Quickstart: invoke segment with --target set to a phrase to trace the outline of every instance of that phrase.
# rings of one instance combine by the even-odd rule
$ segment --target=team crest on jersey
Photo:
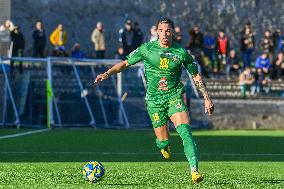
[[[174,55],[172,59],[172,60],[176,62],[177,61],[179,60],[179,56],[178,55]]]
[[[176,109],[181,109],[182,107],[182,106],[181,102],[179,102],[175,105]]]
[[[168,87],[167,78],[164,77],[160,79],[159,84],[158,90],[160,90],[167,91],[168,89]]]

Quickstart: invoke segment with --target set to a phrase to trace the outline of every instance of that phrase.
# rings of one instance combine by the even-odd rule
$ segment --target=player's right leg
[[[170,146],[169,137],[168,125],[166,124],[160,127],[154,127],[154,131],[156,136],[156,142],[157,146],[160,150],[163,157],[163,158],[168,159],[170,158],[171,154]]]
[[[167,111],[165,106],[163,104],[155,102],[156,101],[147,101],[147,107],[148,113],[150,117],[152,124],[154,128],[154,131],[156,135],[156,144],[159,149],[161,152],[162,156],[166,159],[168,159],[169,158],[171,154],[170,147],[169,135],[167,123],[168,121]]]

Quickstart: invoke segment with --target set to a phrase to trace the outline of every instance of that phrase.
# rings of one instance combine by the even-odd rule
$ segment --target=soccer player
[[[186,50],[176,43],[174,41],[174,23],[169,19],[165,18],[160,20],[157,25],[158,40],[151,42],[145,43],[128,55],[126,60],[114,66],[104,73],[97,76],[94,83],[98,83],[106,79],[111,75],[122,71],[128,67],[142,61],[144,61],[147,86],[146,100],[147,110],[152,122],[156,136],[156,142],[157,146],[160,150],[162,155],[165,159],[169,158],[171,154],[168,127],[167,123],[169,119],[172,121],[176,129],[182,140],[184,148],[184,152],[189,163],[191,170],[192,182],[197,183],[203,180],[202,176],[198,171],[198,159],[197,148],[191,133],[190,122],[187,108],[184,103],[182,96],[185,91],[184,87],[180,80],[182,70],[182,66],[184,66],[192,76],[196,86],[203,95],[205,104],[205,112],[210,115],[213,113],[214,107],[212,102],[209,96],[201,76],[198,72],[198,67],[194,59]]]

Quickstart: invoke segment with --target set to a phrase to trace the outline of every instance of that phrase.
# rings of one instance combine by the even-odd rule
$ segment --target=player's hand
[[[205,99],[205,113],[208,113],[209,117],[210,116],[213,114],[214,110],[214,105],[212,101],[210,100],[212,99]]]
[[[101,82],[109,77],[109,74],[106,72],[97,76],[94,82],[94,84],[97,84]]]

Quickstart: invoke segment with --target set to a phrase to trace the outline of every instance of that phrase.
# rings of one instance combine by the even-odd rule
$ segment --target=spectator
[[[58,24],[57,28],[54,30],[50,36],[50,41],[53,46],[54,46],[54,50],[53,54],[57,56],[64,56],[66,55],[65,48],[64,44],[65,45],[67,41],[67,33],[64,29],[62,24]]]
[[[245,32],[246,29],[249,29],[252,34],[254,33],[253,30],[252,26],[250,21],[248,21],[245,25],[243,31],[241,32]]]
[[[143,34],[142,30],[141,30],[138,22],[135,22],[134,25],[134,29],[133,27],[134,32],[133,41],[133,48],[135,49],[142,45],[143,41],[143,36],[144,38]]]
[[[24,36],[21,31],[20,28],[20,27],[15,25],[13,31],[11,33],[11,41],[13,42],[12,57],[23,57],[25,45],[25,41]],[[23,69],[22,61],[19,61],[20,65],[19,66],[19,72],[22,73]],[[14,62],[12,59],[11,64],[10,72],[13,73],[14,66]]]
[[[217,50],[218,54],[217,71],[219,73],[221,71],[222,67],[226,65],[226,58],[229,51],[229,40],[227,36],[226,36],[224,31],[222,30],[220,31],[219,32],[217,38]]]
[[[4,41],[9,42],[10,38],[9,39],[10,33],[11,32],[14,30],[14,24],[9,20],[5,20],[5,21],[0,27],[0,37],[1,41]]]
[[[256,81],[255,85],[256,89],[256,92],[259,93],[263,89],[268,93],[270,89],[269,83],[271,71],[271,66],[269,56],[269,52],[268,50],[264,50],[261,55],[257,58],[255,66],[256,70],[256,76],[255,74]]]
[[[190,28],[189,32],[190,38],[188,45],[188,48],[192,50],[194,49],[198,49],[202,50],[204,45],[203,38],[203,33],[201,33],[199,27],[194,27],[192,31]]]
[[[77,59],[82,58],[86,58],[86,57],[85,53],[81,50],[81,47],[79,43],[75,43],[73,46],[71,54],[72,59],[73,58],[79,58]]]
[[[227,79],[230,79],[231,71],[237,75],[238,73],[239,75],[240,70],[239,59],[237,55],[236,56],[236,52],[233,48],[232,51],[231,49],[228,58],[227,56],[226,63],[226,75]]]
[[[262,90],[264,89],[266,92],[267,94],[269,91],[268,80],[265,76],[265,74],[261,68],[257,68],[256,71],[255,75],[254,78],[255,76],[255,81],[253,86],[252,87],[251,92],[253,96],[255,96],[261,93]]]
[[[132,22],[131,20],[127,20],[125,24],[125,26],[121,34],[121,40],[125,55],[127,55],[134,50],[134,46],[133,42],[134,36],[134,31],[132,26]]]
[[[34,43],[33,44],[33,57],[39,57],[43,58],[44,56],[44,51],[46,44],[46,36],[45,32],[43,28],[43,25],[41,21],[37,21],[35,24],[35,30],[33,31],[33,35],[32,35]]]
[[[272,74],[274,79],[279,79],[277,80],[282,81],[283,77],[284,69],[284,56],[283,52],[279,52],[277,55],[276,59],[273,62],[273,74]]]
[[[192,31],[192,29],[189,29],[189,33],[190,37],[187,47],[191,52],[194,56],[197,62],[200,66],[201,72],[201,74],[208,78],[209,78],[209,76],[204,64],[203,57],[204,53],[203,51],[204,43],[203,39],[204,41],[203,35],[200,31],[199,27],[194,27]]]
[[[66,51],[60,48],[56,50],[56,49],[53,50],[51,56],[58,57],[68,57],[68,55]]]
[[[126,57],[124,53],[123,47],[119,47],[117,50],[116,54],[115,55],[115,59],[126,60]]]
[[[284,47],[284,37],[282,33],[281,29],[277,29],[274,33],[273,36],[273,40],[275,52],[277,54],[282,51],[283,53]]]
[[[180,26],[176,26],[174,29],[175,33],[175,42],[179,44],[183,43],[182,42],[182,34]]]
[[[8,51],[10,43],[10,34],[13,30],[14,29],[14,25],[10,20],[6,20],[0,27],[0,55],[4,56],[8,56]]]
[[[255,45],[254,39],[254,35],[253,33],[250,25],[246,25],[244,29],[241,34],[240,45],[240,49],[242,54],[243,66],[243,71],[246,67],[250,67],[251,63],[251,58],[254,48],[254,43]]]
[[[13,25],[12,21],[8,20],[5,20],[5,21],[0,27],[1,36],[0,34],[1,39],[3,39],[5,41],[9,40],[10,32],[12,32],[14,29],[14,23]],[[8,38],[7,36],[8,33]]]
[[[151,41],[149,42],[156,41],[158,39],[157,36],[157,27],[158,26],[154,25],[150,28],[150,33],[146,36],[144,41],[146,42]]]
[[[255,81],[255,79],[252,73],[250,68],[248,67],[246,67],[244,71],[240,74],[239,79],[239,84],[241,88],[241,92],[242,98],[244,98],[245,100],[246,96],[247,90],[250,89],[250,88]]]
[[[207,32],[206,32],[204,36],[204,52],[205,54],[209,59],[211,63],[211,67],[213,73],[214,72],[215,66],[215,42],[216,44],[215,38],[211,33]]]
[[[272,60],[274,48],[273,40],[271,34],[270,30],[266,30],[264,33],[264,36],[262,40],[260,46],[261,44],[261,50],[264,51],[268,52],[268,56],[271,62]]]
[[[266,50],[267,51],[263,51],[261,55],[257,57],[255,65],[256,70],[257,69],[261,69],[264,74],[268,76],[270,71],[271,66],[269,57],[268,56],[269,52]]]
[[[96,58],[99,59],[104,59],[105,55],[105,49],[106,51],[105,43],[104,30],[102,22],[98,22],[96,26],[96,27],[92,33],[91,40],[94,44],[96,53]]]

